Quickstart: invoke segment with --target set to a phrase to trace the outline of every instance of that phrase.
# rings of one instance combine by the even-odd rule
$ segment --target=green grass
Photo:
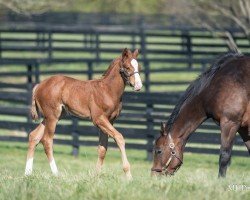
[[[74,158],[70,155],[71,147],[55,145],[55,157],[59,169],[61,173],[59,177],[53,177],[50,172],[49,166],[44,153],[42,147],[38,146],[35,156],[34,165],[34,174],[28,178],[23,175],[24,171],[26,152],[26,145],[18,143],[10,143],[0,142],[0,199],[100,199],[169,199],[248,199],[250,194],[250,190],[239,191],[230,191],[229,186],[233,184],[250,186],[249,158],[233,157],[232,162],[226,179],[217,179],[218,161],[218,156],[205,155],[201,155],[186,153],[184,157],[184,164],[175,176],[171,177],[155,178],[150,177],[150,170],[152,163],[145,161],[146,155],[145,151],[128,150],[127,153],[132,167],[133,181],[129,182],[125,180],[121,167],[120,154],[117,149],[109,149],[105,162],[104,168],[101,174],[97,175],[94,170],[97,157],[96,147],[81,147],[79,158]]]

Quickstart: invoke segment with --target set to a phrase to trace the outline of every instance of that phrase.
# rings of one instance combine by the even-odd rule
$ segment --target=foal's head
[[[134,88],[135,91],[139,91],[142,87],[142,82],[139,74],[140,70],[139,64],[138,64],[137,60],[136,60],[139,53],[138,49],[137,49],[132,53],[129,49],[125,48],[123,51],[122,56],[120,70],[121,75],[126,83],[127,84]]]
[[[154,155],[153,166],[151,170],[152,171],[152,175],[173,175],[175,171],[177,171],[182,164],[182,152],[176,146],[176,145],[173,140],[171,134],[167,132],[166,125],[166,123],[162,123],[161,126],[161,133],[160,137],[156,140],[154,148],[153,155]]]

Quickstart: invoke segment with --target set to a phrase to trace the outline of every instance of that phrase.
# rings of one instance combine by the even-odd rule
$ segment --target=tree
[[[213,10],[216,14],[217,16],[221,17],[221,18],[229,21],[233,24],[238,28],[242,30],[248,40],[248,41],[250,45],[250,0],[239,0],[235,1],[232,0],[228,1],[217,1],[213,2],[209,1],[204,2],[204,1],[197,2],[197,8],[201,13],[205,13],[206,9]],[[239,50],[231,34],[227,29],[227,27],[223,27],[224,33],[228,40],[228,44],[230,48],[234,50],[239,51]],[[213,30],[215,28],[220,28],[222,22],[219,23],[217,19],[215,18],[211,18],[210,16],[210,19],[208,23],[204,23],[204,24],[209,30]]]
[[[39,14],[43,13],[52,9],[54,10],[54,9],[62,7],[66,7],[72,1],[66,0],[20,0],[0,0],[0,4],[4,7],[9,9],[17,13],[26,15]]]
[[[225,39],[230,49],[233,50],[239,51],[236,43],[230,31],[229,32],[229,27],[234,27],[240,29],[244,33],[250,45],[250,0],[208,0],[189,0],[191,1],[181,0],[176,1],[174,0],[165,0],[164,2],[165,4],[160,8],[170,14],[175,15],[177,20],[182,24],[188,24],[205,28],[210,31],[218,37]],[[222,32],[215,31],[220,29]]]

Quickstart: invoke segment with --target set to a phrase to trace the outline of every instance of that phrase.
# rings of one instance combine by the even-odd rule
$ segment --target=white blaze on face
[[[137,60],[133,59],[131,60],[131,64],[134,68],[134,72],[135,73],[134,76],[135,80],[134,89],[136,91],[140,90],[142,87],[142,83],[139,73],[136,73],[135,72],[138,72],[139,68],[138,70],[138,64]]]

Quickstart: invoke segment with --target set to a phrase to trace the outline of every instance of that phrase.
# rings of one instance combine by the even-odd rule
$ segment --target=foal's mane
[[[110,64],[108,68],[103,74],[102,76],[108,76],[112,70],[114,66],[115,67],[121,60],[121,57],[117,57],[119,58],[114,59]]]
[[[172,112],[168,120],[166,128],[168,132],[171,130],[172,126],[177,118],[180,112],[182,105],[186,102],[190,101],[193,97],[197,95],[207,87],[208,87],[211,81],[218,70],[219,70],[229,62],[239,57],[243,56],[243,55],[236,52],[229,52],[227,53],[222,55],[216,59],[209,69],[208,69],[200,75],[199,75],[197,79],[191,83],[182,96]]]

